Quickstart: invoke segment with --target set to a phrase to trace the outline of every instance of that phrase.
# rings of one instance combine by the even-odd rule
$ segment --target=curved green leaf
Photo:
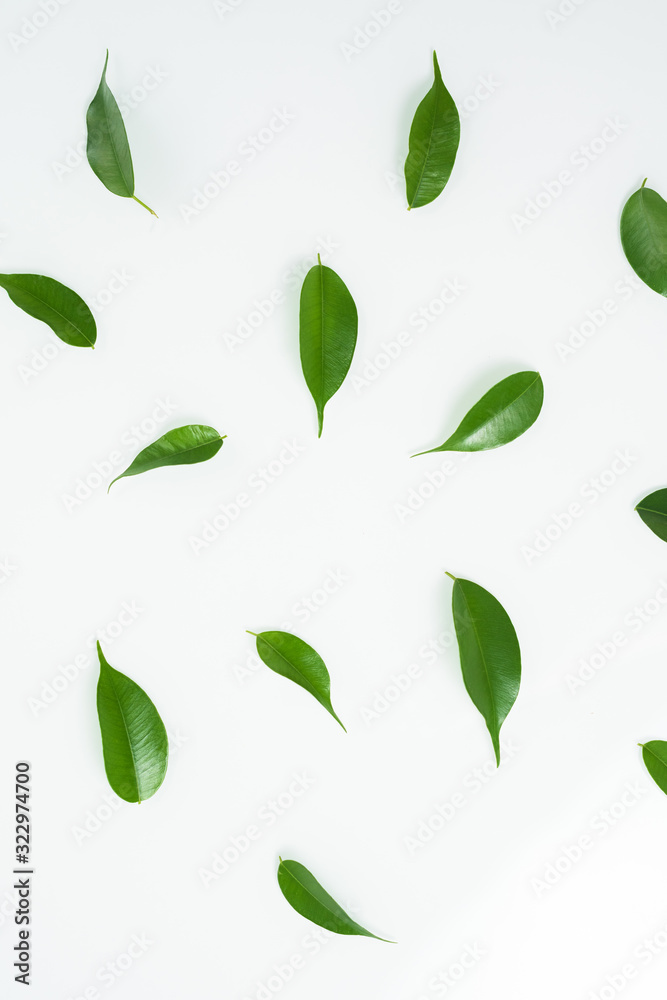
[[[491,737],[498,767],[500,762],[500,729],[518,695],[521,676],[521,660],[519,644],[512,622],[502,606],[493,595],[474,582],[453,577],[454,583],[452,599],[452,608],[464,682],[472,701],[484,718]]]
[[[134,195],[135,183],[131,153],[124,123],[119,107],[106,81],[106,76],[109,54],[107,50],[103,72],[98,89],[87,111],[86,117],[87,129],[87,158],[92,169],[108,190],[121,197],[132,198],[149,211],[153,216],[157,214]]]
[[[169,431],[139,453],[128,468],[111,482],[107,490],[119,479],[140,474],[160,467],[193,464],[205,461],[211,458],[219,451],[226,436],[221,437],[215,429],[206,425],[193,424],[177,428]]]
[[[640,189],[630,196],[623,209],[620,225],[621,242],[628,261],[639,278],[652,289],[662,295],[667,295],[667,204],[657,192],[645,187],[646,178]]]
[[[656,740],[643,744],[639,744],[642,748],[642,754],[645,765],[649,773],[660,789],[667,794],[667,742]]]
[[[638,503],[635,509],[646,525],[663,541],[667,541],[667,489],[663,488],[648,495]]]
[[[433,201],[443,190],[452,172],[459,144],[460,134],[460,119],[455,103],[443,82],[435,50],[433,54],[434,80],[433,86],[419,105],[413,119],[409,136],[409,151],[405,164],[406,193],[409,209],[423,206]]]
[[[321,927],[338,934],[364,936],[392,943],[371,933],[353,920],[323,888],[305,866],[293,860],[280,860],[277,876],[280,889],[288,902],[298,913]]]
[[[416,454],[420,455],[446,451],[474,452],[494,449],[510,442],[520,436],[535,422],[542,408],[544,392],[542,380],[538,372],[526,371],[509,376],[495,385],[479,400],[465,416],[456,430],[441,446]]]
[[[164,780],[168,761],[168,739],[165,727],[151,699],[134,681],[108,664],[98,641],[97,646],[100,664],[100,673],[97,690],[97,707],[102,738],[105,769],[111,787],[118,796],[126,801],[139,803],[154,795]]]
[[[66,286],[49,277],[33,274],[0,274],[0,286],[6,290],[12,302],[31,316],[46,323],[60,339],[71,346],[88,347],[93,348],[97,337],[97,330],[95,320],[88,306],[80,296]]]
[[[327,668],[318,653],[303,640],[291,633],[280,631],[267,631],[257,634],[252,632],[248,633],[255,636],[258,655],[269,668],[279,674],[288,678],[308,691],[333,717],[346,732],[345,727],[333,709],[330,694],[330,678]]]
[[[300,353],[302,368],[306,383],[316,404],[318,417],[318,438],[322,432],[324,407],[341,386],[351,365],[357,339],[358,321],[356,305],[344,282],[332,269],[323,265],[318,254],[318,264],[311,268],[304,279],[300,299]]]

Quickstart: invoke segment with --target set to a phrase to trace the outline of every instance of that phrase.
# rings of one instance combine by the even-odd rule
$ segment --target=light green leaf
[[[97,332],[95,320],[89,308],[81,297],[66,286],[49,277],[33,274],[0,274],[0,286],[6,290],[12,302],[29,315],[47,324],[60,339],[71,346],[88,347],[94,348]]]
[[[141,451],[128,468],[111,482],[108,489],[121,478],[134,476],[160,467],[193,464],[205,461],[211,458],[219,451],[226,436],[221,437],[215,429],[206,425],[192,424],[171,430]]]
[[[330,694],[330,678],[327,668],[318,653],[304,641],[291,633],[280,631],[266,631],[259,634],[250,632],[256,639],[257,652],[264,663],[273,671],[288,678],[305,689],[326,709],[345,731],[345,727],[333,709]]]
[[[621,242],[628,261],[639,278],[652,289],[662,295],[667,295],[667,204],[657,192],[645,187],[646,178],[640,189],[633,194],[626,203],[622,212],[620,226]]]
[[[442,192],[452,172],[460,139],[460,119],[455,103],[443,82],[435,51],[433,55],[434,73],[434,82],[431,89],[419,105],[413,119],[409,137],[409,151],[405,164],[406,193],[409,209],[420,207],[432,202]]]
[[[324,407],[341,386],[350,368],[357,340],[358,320],[356,305],[344,282],[332,269],[323,265],[318,254],[318,264],[311,268],[304,279],[300,300],[300,352],[302,368],[306,383],[316,404],[318,417],[318,437],[322,432]]]
[[[164,780],[168,761],[168,739],[165,727],[151,699],[134,681],[108,664],[98,641],[97,646],[100,664],[100,673],[97,690],[97,707],[102,738],[105,769],[110,784],[115,793],[125,801],[139,803],[154,795]]]
[[[500,729],[518,695],[521,676],[521,656],[516,632],[508,615],[496,598],[478,584],[448,575],[454,580],[452,608],[459,649],[464,684],[475,706],[483,716],[492,739],[497,765],[500,763]]]
[[[643,744],[639,744],[642,748],[642,754],[645,765],[649,773],[660,789],[667,794],[667,742],[663,741],[656,740]]]
[[[389,943],[393,943],[372,934],[352,919],[323,888],[306,867],[296,861],[279,859],[278,880],[279,886],[288,903],[301,915],[318,925],[337,934],[365,936]]]
[[[98,90],[89,107],[86,115],[87,131],[87,158],[92,169],[108,190],[119,196],[133,199],[157,217],[155,212],[134,195],[135,184],[132,160],[128,139],[122,115],[115,99],[106,82],[106,76],[109,54],[107,49],[106,59]]]
[[[635,509],[646,525],[663,541],[667,541],[667,489],[663,488],[648,495],[638,503]]]
[[[510,442],[522,434],[535,422],[542,408],[544,392],[542,380],[538,372],[526,371],[509,376],[491,388],[472,408],[465,416],[456,431],[441,445],[417,455],[448,451],[473,452],[494,449]]]

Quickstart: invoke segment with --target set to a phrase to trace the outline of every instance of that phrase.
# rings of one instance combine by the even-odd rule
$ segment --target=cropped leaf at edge
[[[644,523],[663,541],[667,541],[667,487],[653,492],[645,497],[636,505],[635,509]]]
[[[369,937],[388,943],[393,943],[369,932],[350,917],[324,889],[305,866],[296,861],[280,859],[277,876],[280,889],[288,902],[296,912],[320,926],[332,932],[344,935],[353,935]]]
[[[309,270],[303,282],[300,299],[299,331],[300,355],[304,378],[316,405],[318,417],[318,437],[322,435],[324,407],[341,386],[349,370],[355,350],[358,330],[358,317],[356,305],[346,285],[334,270],[322,264],[318,253],[318,263]]]
[[[73,346],[94,348],[97,336],[96,322],[87,304],[77,293],[53,278],[35,274],[0,274],[0,286],[6,290],[12,302],[29,315],[47,324],[59,338],[69,345]]]
[[[98,641],[97,646],[100,664],[100,674],[97,689],[97,707],[103,746],[105,769],[111,787],[118,796],[126,801],[139,803],[154,795],[164,780],[168,762],[168,739],[165,727],[151,699],[133,680],[109,665]]]
[[[453,169],[460,138],[460,119],[456,105],[443,82],[435,50],[433,54],[434,80],[432,87],[416,109],[409,135],[409,150],[404,169],[406,182],[406,192],[409,209],[421,207],[435,200],[445,187]]]
[[[511,442],[524,433],[537,419],[541,411],[544,395],[543,382],[538,372],[524,371],[507,377],[492,387],[467,413],[453,434],[441,445],[413,456],[448,451],[473,452],[491,450]]]
[[[667,295],[667,204],[657,192],[645,187],[646,178],[640,188],[630,196],[623,209],[620,224],[621,241],[626,258],[637,275],[650,288],[663,296]]]
[[[127,469],[111,482],[108,489],[120,479],[140,474],[161,467],[194,464],[205,461],[213,457],[220,449],[226,436],[222,436],[212,427],[206,425],[192,424],[170,430],[139,453]]]
[[[495,597],[479,585],[468,580],[453,577],[452,608],[465,687],[473,702],[484,718],[492,740],[497,766],[500,762],[500,730],[518,695],[521,677],[521,653],[515,629],[507,613]]]
[[[644,763],[650,775],[661,790],[667,794],[667,742],[658,740],[654,740],[644,744],[638,744],[641,746]]]
[[[308,643],[291,633],[282,631],[266,631],[255,635],[258,655],[269,668],[279,674],[286,677],[306,690],[326,709],[345,731],[345,727],[333,709],[330,694],[330,675],[321,657]]]
[[[140,204],[156,217],[155,212],[136,197],[134,174],[131,153],[123,118],[115,98],[106,81],[106,76],[109,54],[107,50],[103,71],[98,89],[87,111],[86,117],[87,131],[87,158],[91,168],[108,190],[121,197],[131,198]]]

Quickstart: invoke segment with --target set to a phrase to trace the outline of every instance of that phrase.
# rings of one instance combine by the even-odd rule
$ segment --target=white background
[[[2,599],[0,966],[3,996],[25,995],[12,981],[13,766],[22,757],[34,765],[34,998],[152,997],[416,1000],[444,995],[529,1000],[656,998],[665,979],[667,800],[644,771],[637,742],[667,737],[665,548],[632,511],[638,499],[667,482],[664,418],[667,304],[645,286],[622,296],[629,270],[617,236],[621,206],[642,180],[667,193],[663,5],[654,0],[586,0],[552,25],[556,2],[408,2],[364,48],[343,50],[384,3],[240,0],[226,13],[209,2],[72,0],[44,22],[38,3],[6,0],[2,11],[3,175],[1,269],[51,274],[97,305],[97,350],[62,348],[48,329],[0,298],[2,434]],[[159,794],[140,806],[109,807],[96,711],[92,637],[112,626],[107,659],[147,689],[179,746]],[[478,582],[499,597],[518,630],[525,669],[520,696],[502,731],[510,750],[492,775],[490,739],[461,682],[445,569]],[[346,281],[360,309],[359,342],[349,379],[327,408],[321,441],[298,357],[298,292],[321,239],[335,246],[328,261]],[[530,367],[545,379],[544,410],[532,430],[506,448],[461,460],[438,491],[423,486],[449,456],[408,457],[443,440],[482,393],[503,376]],[[401,176],[411,115],[431,84],[434,46],[446,84],[466,118],[452,179],[436,203],[408,214]],[[116,451],[116,473],[135,457],[126,435],[152,413],[159,398],[175,407],[142,443],[186,422],[209,422],[229,438],[211,463],[120,481],[108,496],[95,468]],[[126,112],[138,193],[161,217],[108,193],[77,153],[108,45],[110,85]],[[321,652],[331,672],[333,701],[348,735],[307,695],[263,667],[243,676],[254,647],[246,633],[288,624]],[[299,859],[362,924],[398,945],[338,936],[314,954],[312,927],[283,900],[275,876],[278,855]],[[253,823],[262,836],[206,889],[199,873]],[[241,492],[251,504],[197,555],[190,541]],[[257,818],[262,806],[287,791],[296,772],[313,783],[271,826]],[[277,107],[295,117],[251,162],[238,147],[269,124]],[[239,347],[224,340],[273,291],[285,298]],[[556,349],[610,298],[618,310],[564,359]],[[182,209],[232,159],[242,170],[195,216]],[[515,219],[563,169],[574,179],[528,226]],[[436,299],[448,279],[466,290],[421,332],[409,318]],[[248,479],[280,458],[286,441],[303,450],[261,494]],[[418,850],[408,842],[457,793],[457,814]],[[135,933],[153,942],[118,979],[98,971],[122,956]],[[627,641],[578,687],[571,679],[620,630]],[[438,984],[468,946],[484,953],[452,989]],[[624,127],[584,169],[577,165],[610,117]],[[574,502],[582,515],[531,555],[537,537]],[[404,330],[413,340],[373,381],[375,359]],[[113,625],[125,601],[143,609],[122,631]],[[275,972],[296,954],[304,965],[283,985]],[[132,277],[118,295],[104,294],[115,271]],[[325,602],[321,588],[332,572],[347,578]],[[134,90],[151,69],[164,77],[153,91]],[[61,671],[79,655],[88,665],[68,682]],[[575,864],[562,853],[583,838],[589,847]],[[96,485],[81,503],[66,501],[86,479]],[[423,647],[444,633],[440,654],[429,664]],[[412,514],[401,509],[420,489],[429,498]],[[622,474],[608,472],[618,450],[630,455]],[[397,698],[398,688],[412,663],[422,671]]]

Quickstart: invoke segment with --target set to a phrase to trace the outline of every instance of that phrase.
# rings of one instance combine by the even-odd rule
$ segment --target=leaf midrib
[[[286,663],[304,680],[308,690],[319,700],[324,697],[318,693],[317,690],[312,683],[292,661],[288,659],[285,655],[263,636],[260,636],[263,642]]]
[[[102,94],[102,106],[111,148],[121,177],[126,188],[129,190],[129,186],[123,170],[121,166],[113,136],[111,125],[107,109],[107,104],[106,97],[107,93],[116,106],[116,108],[123,124],[123,128],[125,128],[121,113],[114,96],[106,81],[106,73],[107,65],[105,62],[102,84],[103,89]],[[132,197],[132,191],[128,197]]]

